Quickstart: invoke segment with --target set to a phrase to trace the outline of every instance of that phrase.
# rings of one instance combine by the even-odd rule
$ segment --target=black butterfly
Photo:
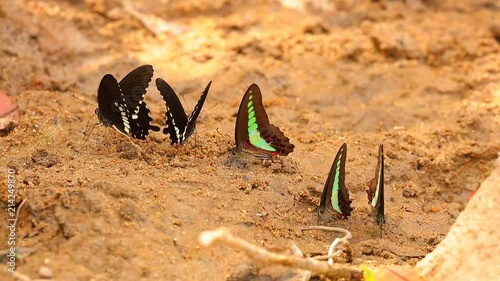
[[[156,78],[156,85],[166,104],[166,122],[167,126],[163,130],[163,134],[169,134],[171,140],[171,144],[184,144],[194,131],[196,127],[196,123],[210,88],[212,81],[210,81],[204,90],[191,114],[188,118],[180,101],[173,89],[162,78]]]
[[[105,126],[111,126],[123,134],[128,135],[138,139],[145,139],[150,130],[159,131],[159,127],[149,124],[152,120],[149,114],[150,111],[143,99],[150,81],[151,81],[154,71],[152,65],[144,65],[137,68],[124,77],[119,83],[113,75],[107,73],[101,80],[98,90],[98,108],[94,111],[98,116],[100,122]]]
[[[367,191],[369,204],[371,205],[372,213],[375,218],[376,223],[380,225],[385,223],[384,206],[384,159],[383,146],[381,143],[379,147],[377,166],[375,172],[375,177],[371,181],[369,187]]]
[[[262,102],[262,95],[260,89],[255,83],[249,86],[242,99],[237,116],[235,128],[235,137],[236,147],[232,152],[245,152],[260,158],[270,158],[276,155],[286,156],[293,151],[295,146],[289,142],[289,140],[279,128],[270,123]]]
[[[318,217],[323,220],[329,221],[339,219],[347,219],[353,209],[350,205],[352,201],[350,200],[348,191],[345,185],[345,166],[347,154],[347,146],[344,142],[338,151],[334,160],[329,174],[322,193],[321,198],[320,205],[317,209]]]

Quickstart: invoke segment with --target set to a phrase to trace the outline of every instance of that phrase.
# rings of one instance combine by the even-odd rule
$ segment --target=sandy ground
[[[123,11],[119,1],[61,1],[9,0],[0,2],[0,89],[10,95],[21,107],[20,126],[1,137],[2,188],[7,184],[7,167],[16,168],[17,204],[26,199],[16,227],[16,246],[36,250],[18,258],[16,271],[38,279],[40,266],[51,268],[54,280],[224,280],[247,257],[226,247],[200,248],[196,238],[201,231],[223,226],[251,242],[268,247],[285,245],[291,239],[306,253],[325,253],[333,237],[330,232],[301,232],[303,226],[316,224],[315,209],[333,159],[342,142],[348,144],[346,183],[355,208],[348,220],[329,223],[352,231],[353,265],[415,264],[421,256],[435,249],[467,202],[467,197],[490,172],[500,149],[500,86],[499,3],[493,0],[439,1],[337,1],[300,10],[289,9],[273,1],[139,1],[133,7],[140,15]],[[153,132],[146,141],[133,141],[145,151],[142,157],[128,139],[109,128],[96,127],[85,142],[84,133],[90,124],[96,123],[95,109],[97,87],[103,75],[110,72],[119,79],[141,64],[153,64],[156,77],[162,77],[175,89],[190,112],[207,82],[214,81],[198,123],[196,135],[183,146],[170,146],[168,136]],[[270,121],[281,128],[296,147],[291,155],[270,160],[234,160],[229,151],[234,145],[235,116],[244,91],[252,82],[260,85]],[[366,194],[367,183],[373,176],[379,142],[384,144],[386,156],[386,224],[381,235],[371,216]],[[153,83],[146,96],[155,124],[165,126],[165,106]],[[9,202],[4,188],[0,200],[3,211]],[[1,227],[0,237],[8,237],[8,229]],[[155,34],[156,27],[163,26],[166,31]],[[2,250],[7,247],[7,238],[1,240]],[[7,212],[1,211],[2,222],[7,218]]]

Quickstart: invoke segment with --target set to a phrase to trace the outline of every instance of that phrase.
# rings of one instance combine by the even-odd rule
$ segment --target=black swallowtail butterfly
[[[127,75],[118,83],[115,77],[110,74],[106,74],[101,81],[98,90],[98,107],[95,111],[101,123],[106,126],[111,126],[123,134],[132,136],[137,139],[145,139],[150,130],[159,131],[159,127],[150,124],[152,120],[149,114],[150,111],[143,99],[150,81],[151,81],[154,71],[152,65],[144,65],[135,69]]]

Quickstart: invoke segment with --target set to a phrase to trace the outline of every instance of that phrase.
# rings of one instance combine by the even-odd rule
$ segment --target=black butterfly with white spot
[[[184,144],[194,131],[196,127],[196,122],[205,101],[212,82],[210,81],[203,92],[191,114],[188,118],[180,101],[173,89],[161,78],[156,78],[156,85],[166,104],[166,121],[167,127],[163,128],[163,133],[170,135],[171,144]]]
[[[110,74],[106,74],[102,79],[99,86],[97,99],[98,101],[98,107],[95,111],[98,116],[100,122],[105,126],[111,126],[123,134],[132,136],[137,139],[145,139],[150,130],[159,131],[160,127],[149,124],[152,120],[149,114],[150,111],[143,99],[147,88],[152,79],[154,71],[152,65],[144,65],[135,69],[127,75],[118,83],[115,77]]]

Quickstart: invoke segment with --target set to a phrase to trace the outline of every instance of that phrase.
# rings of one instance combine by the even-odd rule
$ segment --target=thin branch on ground
[[[321,230],[339,232],[343,233],[346,235],[343,237],[338,239],[347,240],[352,238],[352,234],[347,230],[343,228],[336,227],[318,226],[308,226],[302,228],[303,232],[305,230]]]
[[[163,33],[170,33],[174,35],[180,35],[186,32],[186,28],[185,28],[180,25],[170,22],[168,22],[159,17],[152,14],[148,14],[140,12],[134,8],[130,1],[123,1],[123,7],[124,11],[131,15],[133,17],[137,19],[144,27],[148,31],[152,33],[156,37]]]
[[[340,256],[345,252],[347,253],[347,260],[352,260],[352,254],[351,256],[352,251],[350,245],[347,240],[352,238],[352,234],[348,230],[341,228],[336,227],[318,226],[308,226],[301,229],[304,230],[322,230],[329,231],[340,232],[345,234],[345,236],[340,238],[335,238],[329,248],[327,256],[318,256],[314,257],[315,259],[322,260],[328,259],[328,264],[332,265],[334,261],[333,258]],[[335,248],[338,244],[342,244],[347,251],[339,250],[334,253]]]
[[[28,198],[24,198],[21,202],[17,210],[15,220],[15,224],[17,225],[18,218],[21,210],[25,203],[26,203],[27,199]]]
[[[33,279],[27,275],[21,273],[17,271],[14,271],[13,274],[14,278],[15,278],[22,281],[49,281],[53,279]]]
[[[295,256],[279,254],[270,252],[264,248],[257,246],[231,234],[229,230],[224,228],[219,228],[215,230],[202,232],[199,236],[199,241],[201,245],[206,247],[216,245],[218,244],[227,245],[245,252],[245,254],[254,260],[266,264],[274,264],[303,269],[308,270],[317,274],[322,274],[331,278],[343,278],[346,280],[363,280],[363,274],[361,270],[354,267],[343,266],[334,264],[330,265],[327,263],[310,258],[304,258]]]

